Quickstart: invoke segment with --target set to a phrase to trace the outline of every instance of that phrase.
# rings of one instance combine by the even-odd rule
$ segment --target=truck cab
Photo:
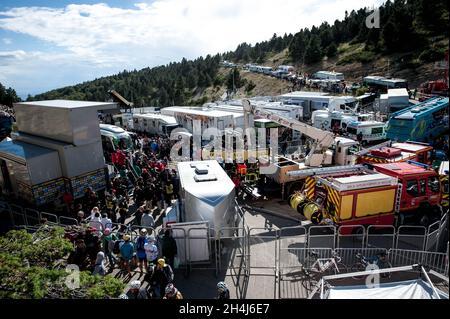
[[[441,163],[438,171],[440,180],[442,197],[441,200],[441,206],[448,209],[449,205],[449,161],[443,161]]]
[[[386,139],[386,133],[385,128],[386,124],[382,122],[374,121],[368,120],[370,121],[354,121],[348,124],[346,130],[349,137],[356,140],[358,137],[358,135],[362,135],[362,143],[365,144],[376,142],[380,142]]]
[[[375,171],[394,177],[398,177],[398,181],[401,186],[400,206],[399,208],[401,222],[410,217],[424,226],[429,224],[431,220],[437,217],[437,205],[439,205],[441,200],[441,192],[438,174],[430,167],[421,163],[411,161],[406,162],[381,164],[374,164],[373,167]]]
[[[417,154],[414,160],[415,161],[425,164],[430,165],[432,164],[432,153],[433,147],[430,145],[426,143],[417,142],[413,141],[407,141],[403,143],[393,143],[391,147],[399,149],[405,152],[409,152]]]

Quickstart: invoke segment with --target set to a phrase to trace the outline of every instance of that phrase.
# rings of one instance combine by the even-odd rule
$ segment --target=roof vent
[[[208,165],[203,164],[199,164],[195,166],[195,173],[198,175],[203,175],[208,174]]]
[[[212,181],[216,181],[217,179],[216,175],[212,174],[207,174],[205,175],[198,175],[194,176],[194,180],[197,182],[203,182]]]
[[[401,168],[396,165],[391,165],[393,164],[384,166],[384,168],[386,168],[390,170],[401,170]]]

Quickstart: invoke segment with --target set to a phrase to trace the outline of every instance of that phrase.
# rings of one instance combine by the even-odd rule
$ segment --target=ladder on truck
[[[316,168],[299,170],[294,171],[290,171],[286,173],[288,176],[301,177],[305,177],[317,175],[330,174],[334,174],[339,173],[337,174],[356,172],[362,171],[367,169],[362,165],[358,164],[359,165],[351,165],[331,167]]]
[[[379,144],[372,146],[368,148],[366,148],[354,154],[357,156],[361,156],[365,155],[371,151],[377,149],[384,147],[389,147],[392,145],[392,141],[390,140],[383,142]]]

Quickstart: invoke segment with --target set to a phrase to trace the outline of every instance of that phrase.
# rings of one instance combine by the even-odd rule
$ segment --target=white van
[[[365,144],[375,142],[381,142],[386,140],[386,123],[375,121],[354,121],[349,123],[346,130],[349,138],[357,140],[358,134],[362,133],[362,143]]]

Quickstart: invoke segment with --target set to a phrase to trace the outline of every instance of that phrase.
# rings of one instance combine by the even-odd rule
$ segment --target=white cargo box
[[[101,141],[97,111],[102,110],[112,109],[116,108],[116,103],[94,102],[63,100],[49,100],[47,101],[23,102],[14,104],[15,111],[18,130],[25,133],[40,136],[59,141],[76,145],[84,145],[95,142]]]
[[[334,178],[332,182],[333,186],[339,191],[345,191],[359,189],[371,188],[376,187],[397,185],[397,178],[392,177],[384,174],[378,173],[374,173],[376,174],[350,176],[348,177]]]

